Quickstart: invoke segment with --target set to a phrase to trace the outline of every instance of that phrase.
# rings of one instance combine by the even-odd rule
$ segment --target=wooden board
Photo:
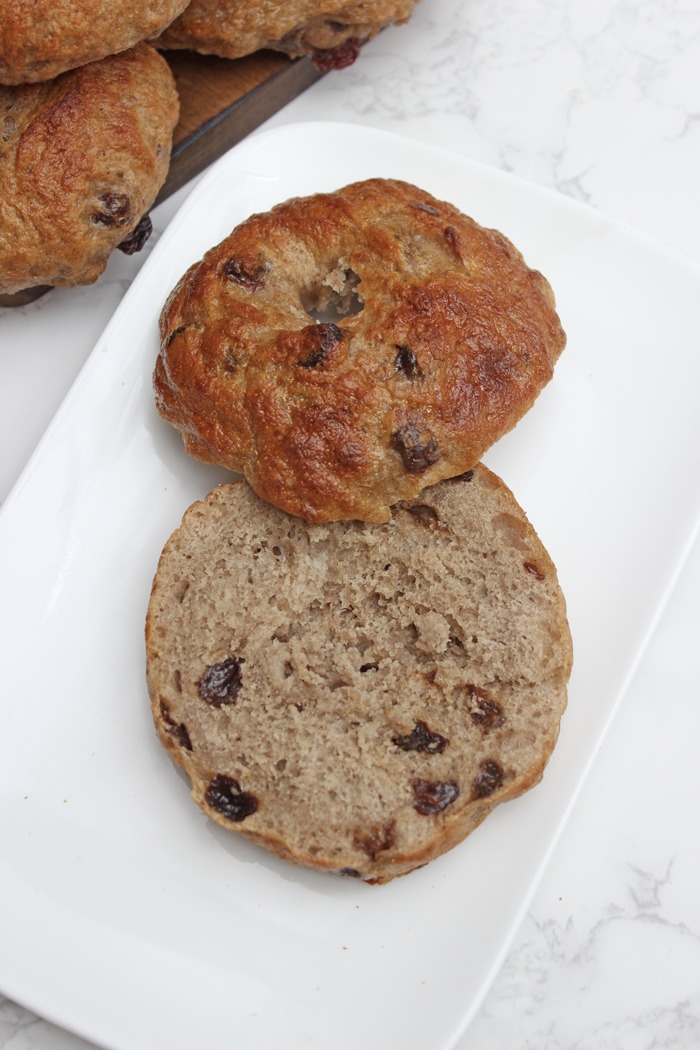
[[[323,75],[308,58],[292,59],[279,52],[261,51],[241,59],[229,60],[182,51],[171,51],[162,53],[170,65],[177,83],[181,108],[179,123],[175,131],[169,175],[157,198],[157,203],[169,196],[317,80]]]

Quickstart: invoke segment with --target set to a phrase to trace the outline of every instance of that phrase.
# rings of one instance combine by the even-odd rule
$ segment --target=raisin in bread
[[[564,602],[553,563],[507,487],[480,465],[462,478],[443,482],[394,510],[390,522],[374,526],[351,522],[309,526],[258,500],[245,482],[220,487],[190,509],[164,549],[153,585],[146,626],[148,683],[159,738],[191,780],[193,799],[212,819],[295,863],[381,882],[412,870],[459,843],[496,806],[537,784],[556,740],[566,700],[572,649]]]
[[[161,316],[161,346],[154,377],[156,404],[162,416],[182,432],[186,450],[197,458],[241,472],[262,498],[309,521],[347,520],[386,521],[395,502],[413,497],[425,487],[474,467],[491,445],[516,424],[548,382],[565,342],[548,281],[525,263],[519,251],[497,231],[485,229],[454,207],[405,182],[371,178],[334,192],[294,199],[247,220],[187,272],[170,296]],[[314,321],[319,311],[337,320]]]

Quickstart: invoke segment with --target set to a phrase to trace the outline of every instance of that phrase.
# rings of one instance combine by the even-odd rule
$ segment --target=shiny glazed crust
[[[361,45],[376,35],[383,26],[407,21],[417,0],[302,0],[274,0],[264,4],[251,0],[192,0],[184,12],[156,41],[157,46],[167,49],[184,48],[229,58],[237,58],[265,48],[284,51],[292,57],[310,55],[321,68],[341,68],[353,62]]]
[[[73,0],[3,0],[0,4],[0,84],[18,84],[48,80],[65,71],[131,48],[140,41],[160,32],[185,8],[187,0],[94,0],[78,3]]]
[[[88,284],[102,273],[112,250],[121,244],[126,251],[138,250],[151,228],[146,216],[168,171],[173,130],[178,118],[178,102],[174,79],[164,58],[144,42],[128,51],[71,71],[47,83],[0,88],[0,293],[9,294],[32,286]]]
[[[452,206],[405,182],[372,178],[332,193],[294,199],[245,221],[183,276],[161,313],[161,348],[154,375],[156,402],[161,415],[181,430],[189,454],[244,474],[259,496],[291,513],[315,522],[345,519],[388,521],[390,507],[440,480],[473,468],[489,447],[519,420],[551,377],[565,342],[549,284],[500,233],[483,228]],[[336,317],[316,323],[310,313]]]
[[[258,500],[244,482],[222,486],[189,509],[161,555],[150,599],[146,629],[148,684],[158,737],[190,779],[193,799],[211,819],[298,864],[380,883],[415,869],[460,843],[494,808],[538,783],[555,743],[566,702],[572,652],[564,601],[551,560],[507,487],[480,465],[462,479],[443,482],[395,508],[390,523],[308,525]]]

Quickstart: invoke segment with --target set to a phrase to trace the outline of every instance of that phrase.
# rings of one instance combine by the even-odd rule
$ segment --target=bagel
[[[258,501],[244,481],[220,487],[190,508],[163,550],[153,584],[146,625],[147,673],[153,716],[160,741],[190,780],[193,799],[212,820],[299,864],[380,883],[410,871],[455,846],[497,806],[538,783],[556,741],[566,702],[572,652],[565,603],[551,559],[505,484],[480,465],[457,481],[445,481],[395,509],[390,522],[373,526],[350,522],[310,526]]]
[[[0,5],[0,84],[12,85],[48,80],[66,71],[131,48],[142,40],[160,32],[185,8],[187,0],[149,0],[148,4],[135,0],[89,0],[79,3],[69,0],[4,0]]]
[[[517,422],[549,380],[565,342],[549,284],[499,232],[483,228],[452,206],[405,182],[371,178],[335,192],[293,199],[246,220],[184,275],[170,295],[160,316],[161,343],[154,374],[155,401],[160,414],[182,432],[186,450],[196,458],[243,474],[260,497],[311,522],[345,519],[387,521],[392,504],[416,496],[424,487],[474,467],[487,449]]]
[[[0,294],[9,296],[21,290],[47,286],[88,284],[98,279],[115,247],[130,254],[142,248],[152,228],[147,214],[168,172],[173,131],[177,120],[179,106],[174,79],[163,57],[143,42],[132,49],[62,74],[50,82],[0,88]]]
[[[264,4],[251,0],[192,0],[185,11],[155,41],[163,49],[186,49],[227,58],[239,58],[261,49],[272,49],[286,52],[290,57],[311,56],[316,66],[323,70],[344,68],[354,61],[362,45],[376,35],[382,27],[407,21],[417,0],[269,0]]]

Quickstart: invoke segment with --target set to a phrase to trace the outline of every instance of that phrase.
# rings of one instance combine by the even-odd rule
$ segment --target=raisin
[[[298,362],[302,368],[314,368],[323,362],[332,348],[342,341],[343,334],[340,328],[332,323],[319,323],[308,327],[305,331],[310,333],[310,341],[317,343],[306,358]]]
[[[259,290],[264,286],[267,267],[263,264],[254,262],[248,257],[242,257],[234,256],[225,263],[223,267],[224,276],[254,292]]]
[[[317,49],[313,52],[312,59],[313,64],[319,71],[324,72],[346,68],[355,62],[358,56],[362,42],[356,38],[350,38],[335,48],[323,49]]]
[[[390,849],[395,843],[395,820],[390,820],[385,823],[368,831],[356,832],[353,838],[353,845],[367,854],[373,862],[380,853]]]
[[[411,424],[406,424],[391,435],[391,445],[400,455],[406,470],[411,473],[421,473],[437,462],[441,454],[438,444],[432,437],[421,435],[417,428]]]
[[[442,753],[449,742],[447,738],[431,730],[424,721],[416,720],[414,727],[410,734],[404,735],[397,735],[392,737],[392,741],[396,746],[405,751],[414,751],[432,754]]]
[[[368,662],[370,663],[365,663],[361,665],[359,669],[362,674],[370,670],[375,670],[375,671],[379,669],[379,664],[375,662]]]
[[[175,738],[180,746],[189,751],[193,750],[192,744],[186,727],[184,723],[177,723],[172,717],[165,703],[161,701],[160,708],[161,718],[167,733]]]
[[[523,563],[525,570],[539,580],[544,580],[545,576],[534,563],[528,562],[527,561]]]
[[[432,206],[423,202],[412,202],[411,207],[421,210],[431,215],[435,216],[439,216],[439,211]]]
[[[340,868],[338,874],[346,877],[357,878],[362,878],[361,873],[357,869],[350,867],[345,867],[341,869]]]
[[[470,469],[458,475],[456,475],[449,479],[449,481],[454,483],[469,482],[473,480],[475,473],[474,469]]]
[[[137,225],[127,237],[122,241],[117,246],[120,251],[127,255],[132,255],[140,252],[151,235],[152,231],[152,223],[149,215],[144,215]]]
[[[166,349],[168,348],[176,337],[183,332],[189,327],[187,324],[181,324],[175,328],[170,332],[165,340],[164,347]]]
[[[504,720],[501,706],[489,696],[487,692],[479,687],[472,684],[466,684],[467,694],[475,704],[470,711],[470,719],[477,725],[486,730],[499,727],[503,725]]]
[[[128,224],[131,218],[131,202],[128,194],[118,193],[105,193],[98,198],[100,205],[99,211],[93,212],[90,220],[95,224],[107,226],[123,226]]]
[[[438,813],[443,811],[459,797],[459,785],[454,781],[431,781],[420,779],[415,779],[410,782],[414,796],[414,810],[423,815],[429,815]]]
[[[243,657],[230,657],[220,663],[207,667],[199,682],[199,693],[201,698],[214,707],[219,707],[234,702],[236,697],[242,686],[241,665],[245,662]]]
[[[395,360],[395,368],[397,372],[401,372],[410,380],[423,378],[423,373],[412,350],[406,346],[397,346],[397,352]]]
[[[207,789],[205,797],[208,804],[228,819],[234,822],[241,822],[249,816],[258,810],[258,801],[255,796],[242,790],[238,781],[233,778],[223,774],[218,774],[211,781]]]
[[[462,262],[463,260],[461,241],[459,234],[455,227],[449,226],[444,229],[444,236],[446,241],[459,261]]]
[[[472,785],[474,798],[486,798],[502,785],[504,773],[500,765],[493,760],[486,760],[481,763],[478,773],[474,779]]]
[[[417,524],[425,527],[434,529],[440,524],[438,515],[436,511],[432,506],[425,504],[414,504],[405,508]]]

